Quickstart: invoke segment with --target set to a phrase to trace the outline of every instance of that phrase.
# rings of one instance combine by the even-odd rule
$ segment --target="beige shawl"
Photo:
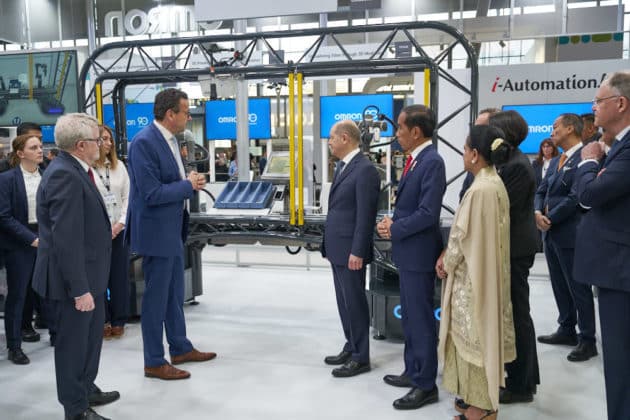
[[[489,388],[488,392],[494,409],[498,408],[499,387],[504,385],[504,364],[516,358],[512,308],[510,294],[509,231],[509,199],[503,183],[492,165],[479,171],[457,210],[450,233],[448,245],[444,258],[444,264],[448,277],[443,286],[441,323],[440,327],[439,356],[443,363],[446,338],[450,334],[459,355],[466,361],[485,370]]]

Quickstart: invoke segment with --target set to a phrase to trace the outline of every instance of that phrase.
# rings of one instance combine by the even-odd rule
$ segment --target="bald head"
[[[355,122],[350,120],[344,120],[336,123],[331,129],[328,143],[331,150],[332,155],[340,159],[342,159],[350,152],[359,147],[360,141],[360,132]]]
[[[356,145],[358,145],[360,141],[360,132],[357,125],[354,121],[350,120],[343,120],[336,123],[333,127],[331,131],[340,136],[346,135],[349,141]]]

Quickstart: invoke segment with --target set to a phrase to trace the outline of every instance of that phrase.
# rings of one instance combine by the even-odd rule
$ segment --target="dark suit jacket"
[[[393,218],[394,222],[391,227],[392,259],[400,270],[428,272],[434,271],[436,262],[443,248],[442,237],[440,231],[440,216],[442,200],[446,187],[445,165],[434,145],[430,145],[419,153],[412,163],[408,172],[399,182]]]
[[[359,153],[349,162],[333,184],[330,191],[328,205],[328,212],[325,225],[324,238],[321,251],[323,256],[336,265],[347,265],[350,254],[363,258],[365,264],[371,262],[373,257],[373,237],[380,186],[380,178],[376,169],[372,164],[363,154]]]
[[[586,162],[577,170],[576,177],[578,203],[591,209],[583,215],[578,228],[575,253],[574,274],[576,281],[587,284],[591,284],[606,288],[630,292],[630,226],[628,219],[630,212],[630,133],[627,133],[622,140],[611,149],[602,166],[594,162]]]
[[[184,242],[187,235],[188,213],[184,208],[184,200],[193,197],[193,189],[189,180],[182,180],[177,163],[166,141],[155,124],[150,124],[139,132],[134,138],[129,148],[128,165],[130,180],[130,196],[125,233],[126,240],[131,246],[132,251],[140,255],[166,257],[182,255]]]
[[[534,168],[534,172],[536,181],[536,185],[537,189],[539,187],[541,183],[543,178],[542,175],[542,170],[543,164],[536,160],[535,160],[531,162],[532,167]]]
[[[534,170],[528,159],[519,149],[515,148],[507,163],[497,168],[498,172],[504,183],[510,200],[510,258],[516,258],[534,255],[538,248],[539,235],[535,224],[534,207],[534,197],[536,190],[536,183]]]
[[[557,245],[563,248],[574,248],[575,242],[576,229],[580,219],[581,213],[573,187],[577,166],[581,161],[581,146],[565,163],[562,169],[558,171],[560,156],[555,157],[551,161],[545,177],[542,181],[535,195],[535,209],[545,214],[545,207],[550,211],[545,215],[551,220],[552,226],[547,232],[543,232],[543,239],[551,238]]]
[[[110,224],[106,209],[99,192],[77,160],[67,152],[61,151],[44,173],[37,194],[37,213],[39,232],[39,248],[33,276],[33,288],[39,295],[55,300],[64,300],[80,296],[88,292],[95,296],[103,294],[107,288],[112,241]]]
[[[37,238],[37,235],[28,228],[28,207],[24,179],[19,166],[0,174],[0,249],[11,250],[28,246]]]

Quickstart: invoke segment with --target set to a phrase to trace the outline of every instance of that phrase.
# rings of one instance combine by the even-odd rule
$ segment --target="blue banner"
[[[232,140],[236,139],[236,107],[235,100],[214,100],[205,102],[206,139],[211,140]],[[271,104],[269,98],[253,98],[248,100],[249,139],[267,139],[271,138],[271,123],[270,112]]]
[[[152,123],[154,119],[153,112],[154,103],[130,103],[125,105],[127,125],[126,132],[128,141],[131,141],[136,134],[143,128]],[[113,105],[107,103],[103,108],[103,118],[104,124],[114,129],[115,128],[113,110]]]
[[[393,94],[371,94],[369,95],[325,96],[320,97],[320,137],[324,138],[328,138],[332,126],[337,122],[343,120],[352,120],[358,123],[363,119],[364,110],[367,115],[373,115],[375,121],[377,118],[377,114],[383,114],[395,121],[393,113]],[[381,136],[390,137],[394,136],[394,129],[388,122],[388,128],[385,132],[381,132]]]
[[[553,129],[553,123],[558,116],[564,113],[574,113],[578,115],[592,112],[592,103],[587,102],[584,103],[546,104],[524,105],[506,105],[502,107],[502,111],[513,110],[518,112],[525,120],[528,124],[529,130],[529,134],[519,147],[523,153],[532,154],[538,154],[540,143],[545,139],[551,137],[551,133]]]

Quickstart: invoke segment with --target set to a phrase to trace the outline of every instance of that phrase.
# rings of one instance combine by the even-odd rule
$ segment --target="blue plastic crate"
[[[264,209],[268,206],[272,198],[274,189],[271,183],[266,181],[240,182],[231,181],[227,183],[222,191],[216,199],[214,207],[221,209]]]

